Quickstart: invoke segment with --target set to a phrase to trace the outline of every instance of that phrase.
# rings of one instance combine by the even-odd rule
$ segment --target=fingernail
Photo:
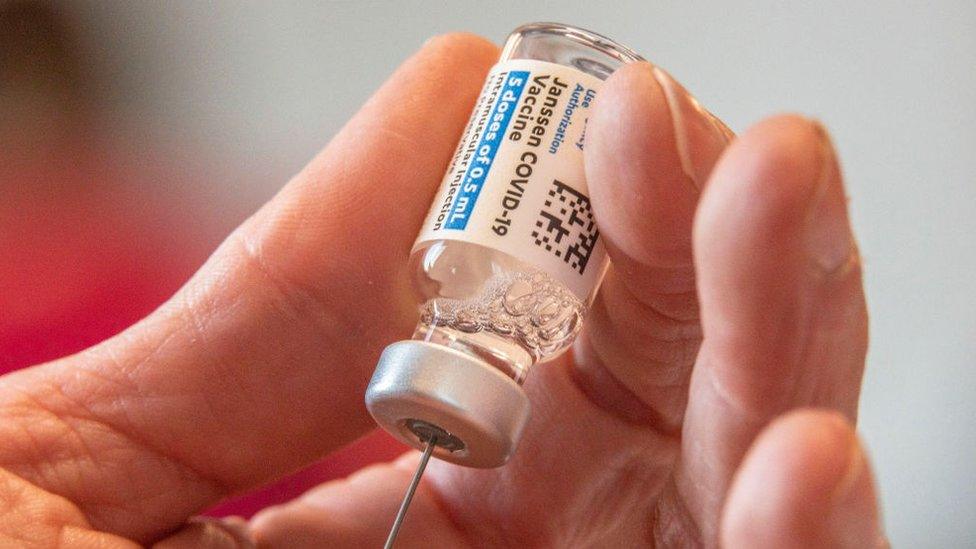
[[[880,530],[880,525],[877,513],[877,503],[874,496],[873,481],[869,473],[865,456],[860,444],[856,440],[852,446],[851,455],[846,473],[841,478],[833,493],[831,510],[826,522],[832,547],[869,548],[882,547],[885,542]]]
[[[820,145],[820,169],[810,216],[808,245],[810,254],[820,270],[827,275],[834,275],[845,272],[855,261],[856,252],[847,215],[847,200],[841,185],[834,148],[827,131],[819,122],[814,122]]]
[[[734,138],[734,133],[717,118],[701,106],[697,100],[690,94],[664,70],[654,66],[652,75],[661,87],[667,102],[673,124],[677,151],[679,155],[682,169],[697,189],[702,189],[715,162],[728,143]]]

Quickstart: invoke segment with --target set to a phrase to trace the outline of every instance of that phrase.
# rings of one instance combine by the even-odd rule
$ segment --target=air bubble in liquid
[[[438,298],[427,301],[421,308],[421,322],[428,326],[451,329],[466,333],[489,332],[516,342],[539,359],[544,359],[562,350],[571,343],[580,328],[585,306],[577,297],[542,271],[497,274],[488,280],[477,295],[464,299]]]

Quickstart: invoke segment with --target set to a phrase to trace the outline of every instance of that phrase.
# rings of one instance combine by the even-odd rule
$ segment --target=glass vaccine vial
[[[504,464],[514,452],[529,415],[529,400],[520,386],[533,365],[556,357],[572,345],[609,262],[590,207],[583,167],[583,150],[587,120],[601,83],[623,64],[643,59],[632,50],[593,32],[560,24],[540,23],[521,26],[508,37],[498,63],[491,69],[443,182],[411,252],[410,266],[421,315],[412,339],[394,343],[384,350],[366,393],[367,408],[380,425],[405,443],[421,449],[436,436],[434,455],[444,460],[473,467],[495,467]]]

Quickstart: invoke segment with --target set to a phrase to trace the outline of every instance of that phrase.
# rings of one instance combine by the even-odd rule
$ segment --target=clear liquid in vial
[[[567,349],[580,330],[587,305],[561,283],[546,273],[507,254],[480,245],[457,241],[441,240],[417,250],[412,257],[415,287],[420,294],[420,321],[412,338],[440,344],[474,355],[504,372],[519,384],[532,364],[553,358]]]

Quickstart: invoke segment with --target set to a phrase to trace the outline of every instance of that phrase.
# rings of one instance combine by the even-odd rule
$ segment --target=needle
[[[396,538],[406,513],[433,451],[436,445],[437,440],[436,436],[432,436],[428,441],[419,464],[398,511],[390,532],[384,545],[384,549],[391,549]]]

